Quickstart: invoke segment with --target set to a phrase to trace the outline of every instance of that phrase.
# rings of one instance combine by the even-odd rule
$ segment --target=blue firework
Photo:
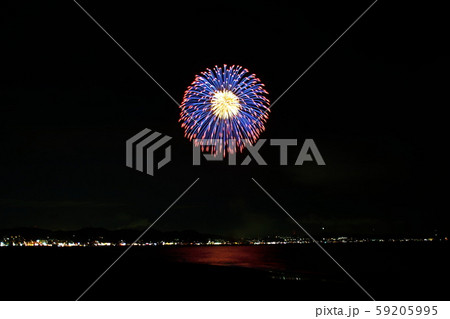
[[[242,151],[246,143],[254,143],[264,129],[264,125],[268,117],[269,109],[269,101],[264,95],[269,93],[264,89],[264,85],[256,76],[240,66],[230,66],[224,65],[224,68],[216,66],[213,70],[209,69],[197,76],[185,93],[181,107],[181,114],[180,121],[185,131],[185,136],[190,140],[201,140],[221,141],[219,147],[225,157],[226,151],[232,153],[238,150]],[[208,146],[202,148],[208,151]]]

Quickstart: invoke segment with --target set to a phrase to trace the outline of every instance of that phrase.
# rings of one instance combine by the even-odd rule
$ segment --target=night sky
[[[448,59],[443,47],[448,38],[444,33],[444,10],[431,4],[393,3],[381,0],[313,67],[273,107],[262,138],[314,139],[327,165],[318,167],[315,163],[294,166],[300,147],[290,149],[288,166],[278,166],[279,149],[266,143],[261,152],[269,165],[229,166],[224,163],[203,161],[201,166],[192,166],[192,147],[179,123],[179,108],[73,1],[2,1],[0,12],[1,55],[0,118],[0,228],[29,227],[70,230],[88,227],[115,229],[150,225],[198,176],[200,181],[154,226],[160,230],[195,230],[207,233],[237,236],[261,236],[269,234],[301,234],[300,230],[250,179],[255,178],[312,234],[416,235],[448,234],[450,227],[445,201],[449,189],[445,180],[448,116],[444,114],[447,98]],[[275,0],[270,3],[237,1],[156,5],[144,5],[140,2],[80,1],[87,11],[179,102],[196,74],[217,64],[241,64],[261,79],[273,101],[370,5],[371,1],[304,1],[299,5]],[[151,177],[125,166],[125,141],[146,127],[172,137],[172,161]]]

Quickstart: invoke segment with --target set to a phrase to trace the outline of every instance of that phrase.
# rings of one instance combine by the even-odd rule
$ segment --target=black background
[[[143,227],[151,223],[199,176],[199,181],[155,227],[164,230],[192,229],[203,232],[237,236],[299,233],[298,227],[251,181],[253,176],[296,218],[313,233],[422,236],[447,235],[449,230],[447,211],[444,206],[446,195],[446,98],[448,61],[443,47],[449,36],[444,33],[444,10],[432,2],[392,2],[380,0],[274,106],[261,139],[279,138],[314,139],[327,165],[318,167],[315,163],[293,166],[299,148],[290,149],[289,166],[278,167],[278,148],[265,145],[262,152],[269,166],[228,167],[225,163],[203,163],[198,167],[192,167],[191,143],[183,137],[178,106],[72,1],[32,1],[2,2],[0,32],[2,43],[0,142],[0,228],[31,227],[58,229]],[[239,2],[145,3],[141,2],[79,1],[82,6],[180,103],[186,88],[198,73],[217,64],[238,64],[247,68],[265,83],[271,102],[280,96],[298,77],[372,2],[365,1]],[[172,161],[152,177],[125,167],[125,141],[146,127],[172,137]]]

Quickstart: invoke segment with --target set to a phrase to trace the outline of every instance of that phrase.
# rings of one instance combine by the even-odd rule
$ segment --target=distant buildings
[[[272,238],[260,239],[242,239],[238,241],[232,241],[221,239],[210,239],[203,241],[185,241],[178,239],[171,241],[148,241],[128,242],[121,240],[113,242],[100,239],[80,241],[53,239],[47,238],[30,240],[18,235],[19,236],[11,236],[0,238],[0,247],[93,247],[116,247],[133,245],[134,246],[201,246],[205,245],[209,246],[254,245],[281,245],[308,244],[312,243],[311,239],[307,238],[294,237],[290,236],[276,236]],[[391,243],[398,242],[444,242],[448,241],[448,237],[436,238],[392,238],[388,239],[370,238],[336,237],[322,238],[317,241],[322,244],[338,244],[361,243],[382,243],[387,242]]]

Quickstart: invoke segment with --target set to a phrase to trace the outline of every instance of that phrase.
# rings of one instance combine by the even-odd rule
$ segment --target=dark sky
[[[299,233],[299,228],[251,181],[253,176],[301,223],[315,235],[323,228],[335,234],[418,234],[449,233],[448,210],[444,205],[448,188],[445,180],[448,116],[444,116],[448,59],[443,47],[449,36],[444,33],[444,10],[432,4],[393,3],[381,0],[274,106],[261,138],[313,138],[327,165],[322,167],[310,162],[302,166],[293,166],[299,148],[293,148],[286,167],[278,167],[278,149],[265,144],[262,152],[269,166],[228,167],[225,163],[205,163],[193,168],[191,145],[183,136],[177,105],[104,34],[73,1],[2,1],[0,12],[1,53],[2,57],[0,96],[0,228],[33,227],[56,229],[76,229],[86,227],[124,228],[149,225],[199,176],[199,181],[154,227],[161,230],[193,229],[202,232],[239,236]],[[269,3],[237,1],[156,5],[145,5],[137,1],[80,1],[81,5],[179,102],[196,74],[217,64],[240,64],[258,75],[274,100],[370,5],[371,1],[302,1],[294,5],[280,0]],[[172,161],[152,177],[125,167],[125,141],[146,127],[172,137]]]

